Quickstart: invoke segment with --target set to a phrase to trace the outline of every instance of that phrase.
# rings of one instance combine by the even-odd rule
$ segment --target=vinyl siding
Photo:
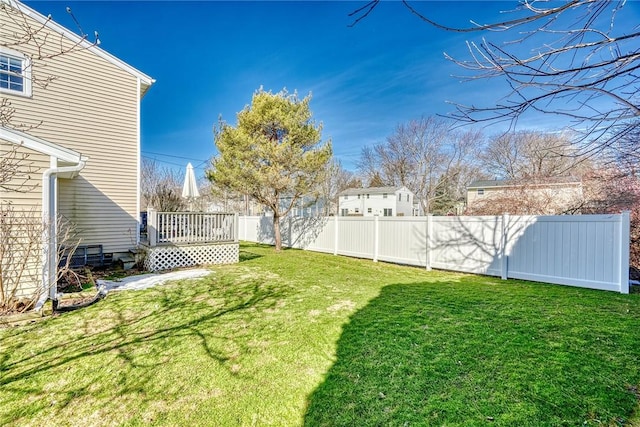
[[[0,209],[4,218],[0,230],[0,251],[4,254],[0,259],[5,275],[4,280],[15,281],[16,277],[20,276],[20,285],[15,297],[27,297],[34,292],[40,290],[42,271],[41,265],[42,249],[42,242],[41,237],[43,224],[41,206],[42,189],[41,180],[43,171],[49,167],[49,157],[40,153],[21,147],[17,147],[17,154],[27,156],[18,162],[19,168],[18,178],[4,183],[3,186],[9,189],[0,189],[0,201],[3,205]],[[0,139],[0,154],[7,157],[16,146]],[[15,282],[5,283],[5,289],[12,286]],[[8,210],[12,211],[8,217],[4,217]]]
[[[0,188],[0,199],[4,202],[11,202],[13,206],[23,211],[35,209],[41,215],[42,187],[42,173],[48,168],[50,163],[49,156],[43,154],[23,147],[17,147],[13,144],[0,139],[0,154],[7,157],[15,147],[18,156],[26,156],[24,159],[19,161],[19,175],[24,178],[16,178],[2,185],[7,189]],[[24,177],[29,177],[25,181]]]
[[[496,198],[510,198],[514,200],[527,198],[540,201],[540,208],[545,207],[546,211],[541,210],[535,214],[554,215],[568,208],[578,206],[583,196],[582,185],[574,183],[543,186],[501,187],[492,187],[484,188],[484,195],[478,195],[478,188],[467,189],[467,206],[472,207],[477,203]]]
[[[32,73],[35,80],[31,98],[2,94],[8,97],[15,108],[14,122],[38,126],[27,132],[33,135],[78,152],[89,158],[84,169],[74,179],[58,179],[58,213],[74,223],[81,234],[82,244],[102,244],[106,253],[126,251],[136,245],[138,161],[137,119],[138,97],[137,78],[87,50],[81,49],[42,62],[34,61]],[[62,36],[51,33],[44,51],[51,53],[59,51]],[[30,46],[21,46],[20,50],[33,57],[36,51]],[[43,88],[37,82],[51,76],[56,77]],[[65,38],[62,43],[66,50],[74,45]]]

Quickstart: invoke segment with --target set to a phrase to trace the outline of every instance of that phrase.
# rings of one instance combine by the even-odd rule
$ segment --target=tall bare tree
[[[388,137],[385,142],[371,147],[364,147],[358,166],[362,175],[370,181],[377,176],[387,185],[405,186],[413,192],[420,201],[423,213],[447,213],[459,198],[463,197],[466,185],[480,176],[480,169],[477,163],[479,148],[483,141],[483,136],[478,132],[453,130],[445,120],[430,117],[424,118],[397,125],[393,134]],[[452,200],[445,206],[436,202],[443,199]],[[438,209],[434,212],[434,202]]]
[[[512,180],[536,178],[545,178],[572,175],[579,175],[589,162],[585,157],[579,155],[579,151],[572,142],[568,134],[547,133],[536,131],[522,131],[498,134],[492,137],[481,154],[483,168],[493,177]]]
[[[514,125],[519,117],[528,112],[534,112],[563,117],[569,121],[574,129],[581,132],[585,151],[591,153],[613,145],[625,152],[637,152],[640,144],[637,138],[626,138],[639,128],[640,106],[637,88],[640,83],[640,32],[634,19],[624,19],[625,8],[634,7],[626,0],[566,0],[557,2],[534,0],[513,1],[514,7],[510,14],[500,13],[501,19],[494,22],[482,23],[472,20],[473,24],[467,27],[445,25],[428,17],[433,2],[422,2],[415,6],[404,0],[403,4],[416,16],[424,22],[442,30],[466,33],[481,32],[485,37],[479,42],[467,42],[469,58],[463,60],[444,55],[468,72],[464,77],[470,80],[501,78],[508,84],[508,93],[498,95],[495,101],[486,105],[458,103],[453,116],[460,121],[473,123],[482,122],[509,121]],[[380,4],[380,0],[372,0],[352,14],[356,23],[371,13]]]
[[[355,188],[363,186],[361,182],[354,173],[348,170],[344,169],[340,161],[334,158],[332,159],[327,168],[327,173],[324,180],[321,184],[320,197],[323,201],[323,215],[337,214],[338,210],[338,194],[342,191],[348,188]]]

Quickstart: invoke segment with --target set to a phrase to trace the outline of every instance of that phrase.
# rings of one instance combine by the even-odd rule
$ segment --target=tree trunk
[[[274,231],[275,243],[275,250],[279,252],[282,248],[282,241],[281,236],[280,223],[279,222],[280,218],[278,214],[274,213],[273,220]]]

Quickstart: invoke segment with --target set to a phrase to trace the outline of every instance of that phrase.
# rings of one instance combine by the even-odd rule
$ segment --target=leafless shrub
[[[34,209],[25,210],[17,209],[11,203],[3,202],[0,205],[0,312],[20,312],[32,309],[40,297],[49,293],[49,286],[43,279],[42,260],[45,255],[45,248],[43,244],[43,236],[49,228],[54,229],[57,237],[57,251],[55,259],[59,259],[63,249],[75,251],[79,242],[73,227],[69,222],[59,218],[52,228],[42,220],[38,211]],[[57,270],[56,275],[50,283],[57,283],[57,279],[69,273],[69,257],[65,265],[61,265]]]
[[[151,159],[143,158],[141,168],[141,191],[144,204],[162,212],[174,212],[183,210],[185,207],[185,201],[181,196],[183,177],[172,169],[160,167],[155,161]]]

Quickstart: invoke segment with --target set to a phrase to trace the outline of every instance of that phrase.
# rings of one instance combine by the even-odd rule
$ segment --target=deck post
[[[234,227],[233,225],[234,232],[233,241],[236,243],[240,242],[239,241],[239,214],[235,212],[234,217]],[[245,217],[245,226],[246,224],[246,215]]]
[[[147,210],[147,230],[149,245],[154,248],[157,244],[157,212],[154,208],[150,207]]]

